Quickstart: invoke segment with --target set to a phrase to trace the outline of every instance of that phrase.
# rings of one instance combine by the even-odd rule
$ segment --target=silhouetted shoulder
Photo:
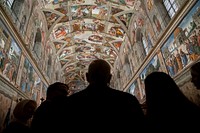
[[[125,130],[133,129],[134,131],[138,131],[144,129],[144,115],[139,103],[137,99],[132,95],[125,92],[113,89],[108,86],[110,82],[112,76],[110,72],[111,72],[111,67],[107,61],[100,59],[92,61],[88,68],[88,72],[86,73],[86,77],[89,84],[85,89],[70,96],[68,103],[68,113],[73,115],[68,116],[69,123],[74,123],[79,122],[81,127],[82,133],[84,130],[88,132],[92,129],[103,130],[104,132],[111,129],[113,132],[122,130],[126,132]],[[71,125],[68,127],[72,127],[75,125]],[[77,129],[77,127],[74,128]]]
[[[198,130],[198,126],[199,124],[195,121],[198,121],[200,112],[199,107],[189,100],[183,93],[175,81],[169,74],[162,72],[152,72],[152,73],[148,75],[145,79],[145,91],[146,95],[147,111],[146,116],[147,116],[149,128],[153,130],[153,132],[163,132],[164,130],[170,132],[171,130],[176,131],[187,131],[185,130],[192,132]]]
[[[69,99],[75,99],[84,98],[83,100],[92,97],[90,98],[96,97],[96,99],[99,98],[104,98],[112,100],[114,98],[118,98],[121,97],[120,101],[129,100],[136,100],[137,102],[137,99],[132,95],[126,92],[125,92],[118,90],[113,89],[108,87],[104,88],[96,88],[98,87],[94,88],[89,86],[89,87],[70,96]],[[117,100],[119,99],[115,99]]]
[[[68,120],[72,122],[80,121],[78,122],[80,122],[82,126],[86,127],[89,125],[96,128],[97,129],[111,129],[114,131],[118,131],[118,129],[129,129],[134,125],[135,130],[144,128],[144,115],[139,103],[135,96],[132,95],[128,93],[113,89],[109,88],[96,89],[92,88],[85,88],[87,89],[81,91],[74,94],[69,97],[68,111],[71,111],[70,115],[71,114],[76,114],[72,116],[67,116]],[[131,120],[131,123],[127,122]],[[84,121],[87,120],[87,122]]]
[[[124,101],[126,105],[127,102],[127,104],[130,103],[135,104],[139,104],[139,103],[136,97],[129,93],[118,90],[112,89],[107,90],[110,91],[110,96],[113,97],[111,96],[118,98],[116,99],[120,98],[119,102],[120,101]]]

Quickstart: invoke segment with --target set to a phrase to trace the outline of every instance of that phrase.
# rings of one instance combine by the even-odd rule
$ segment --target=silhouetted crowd
[[[152,132],[156,133],[182,131],[193,133],[194,132],[199,132],[200,108],[186,97],[181,91],[173,79],[167,74],[163,72],[153,72],[145,77],[146,113],[144,113],[139,102],[134,95],[129,93],[110,88],[109,85],[111,78],[111,69],[109,64],[105,60],[99,59],[93,61],[89,66],[86,76],[89,85],[83,90],[69,96],[69,86],[60,82],[53,83],[48,87],[47,92],[46,100],[41,103],[38,107],[35,101],[26,99],[20,101],[16,106],[13,112],[15,119],[4,129],[3,133],[39,133],[54,132],[58,133],[63,132],[105,132],[109,131],[114,132]],[[200,62],[194,64],[191,68],[192,81],[196,88],[200,90]]]

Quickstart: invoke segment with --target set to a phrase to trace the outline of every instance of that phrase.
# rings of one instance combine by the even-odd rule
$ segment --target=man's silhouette
[[[89,84],[87,88],[70,96],[68,100],[69,100],[68,111],[70,111],[70,116],[68,113],[67,121],[69,121],[68,128],[71,127],[74,131],[77,130],[90,132],[91,131],[95,132],[102,131],[121,131],[132,130],[143,131],[145,128],[144,115],[139,103],[137,99],[132,95],[128,93],[113,89],[108,86],[111,79],[111,72],[110,74],[111,69],[109,64],[105,60],[99,59],[93,61],[89,66],[88,73],[86,73],[87,80]]]
[[[60,82],[56,82],[52,84],[47,88],[46,100],[40,104],[40,105],[37,109],[33,117],[31,125],[31,130],[32,128],[33,132],[56,132],[58,133],[64,130],[62,130],[65,125],[66,124],[62,123],[63,119],[63,115],[65,115],[65,111],[64,111],[68,93],[69,93],[69,89],[68,85]]]

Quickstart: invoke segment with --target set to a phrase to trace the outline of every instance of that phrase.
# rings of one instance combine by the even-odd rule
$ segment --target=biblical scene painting
[[[191,63],[195,61],[200,58],[200,19],[199,15],[200,11],[200,2],[199,0],[184,18],[169,37],[161,49],[165,62],[167,69],[169,73],[172,77],[174,76]]]
[[[20,87],[22,92],[26,93],[29,97],[30,95],[30,98],[35,98],[38,96],[33,96],[37,94],[37,90],[40,90],[41,86],[41,80],[38,75],[34,69],[32,65],[27,58],[25,58],[23,71],[22,72]]]
[[[20,60],[21,54],[21,50],[18,45],[17,43],[12,36],[8,31],[6,27],[5,26],[1,20],[0,23],[1,26],[0,31],[0,74],[9,81],[14,84],[15,84],[17,76],[18,68]]]

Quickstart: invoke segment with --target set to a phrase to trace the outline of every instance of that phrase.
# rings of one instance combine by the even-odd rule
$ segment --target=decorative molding
[[[19,97],[28,98],[29,98],[26,94],[21,92],[18,88],[18,87],[13,86],[15,85],[9,84],[11,83],[4,78],[5,77],[0,76],[0,85],[1,83],[0,89],[0,93],[5,94],[3,95],[10,97],[8,98],[12,98],[14,95],[14,97],[18,97],[19,94],[21,96]]]

